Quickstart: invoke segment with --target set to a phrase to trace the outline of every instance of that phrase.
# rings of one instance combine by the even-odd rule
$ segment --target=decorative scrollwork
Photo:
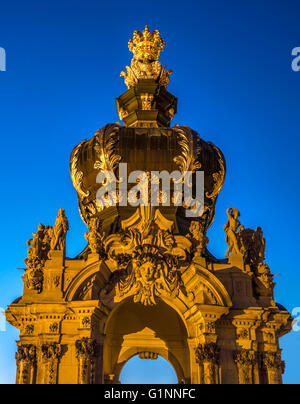
[[[118,133],[121,126],[118,124],[112,124],[104,126],[104,128],[96,132],[96,143],[94,147],[100,159],[95,162],[94,168],[98,170],[103,170],[110,171],[115,173],[115,171],[121,159],[121,156],[117,155],[115,151],[118,140]]]
[[[78,168],[79,156],[82,151],[84,145],[86,144],[87,140],[83,140],[73,151],[71,156],[70,163],[70,168],[72,183],[81,199],[87,198],[90,194],[90,191],[86,192],[83,188],[82,182],[84,173]]]
[[[91,218],[88,224],[89,230],[89,232],[85,234],[85,237],[88,242],[89,247],[92,253],[97,254],[99,254],[104,257],[106,256],[104,249],[103,243],[105,238],[105,234],[103,233],[102,232],[102,223],[100,219],[96,217],[92,218]]]
[[[174,130],[177,134],[179,138],[178,143],[180,147],[180,152],[174,159],[174,161],[178,166],[183,176],[188,171],[194,172],[201,168],[201,164],[198,158],[199,147],[194,148],[194,137],[191,129],[185,126],[181,126],[175,125]]]
[[[131,261],[131,265],[127,267],[126,277],[118,282],[116,289],[116,296],[119,301],[126,296],[133,295],[135,303],[141,303],[146,306],[157,305],[157,298],[163,293],[167,293],[171,295],[176,295],[179,293],[180,277],[175,265],[170,265],[171,256],[168,261],[164,255],[160,254],[158,249],[149,245],[138,246]]]
[[[220,168],[220,171],[213,174],[214,185],[214,189],[211,193],[207,192],[206,195],[207,198],[212,199],[216,197],[220,192],[224,184],[226,173],[226,164],[224,156],[221,150],[216,146],[213,143],[209,142],[209,144],[217,154],[218,156],[218,160]]]
[[[108,295],[114,288],[115,292],[115,300],[120,301],[128,296],[134,296],[134,301],[146,305],[153,305],[157,304],[157,300],[161,295],[166,294],[174,296],[178,294],[180,290],[183,290],[179,268],[186,265],[187,254],[191,247],[191,242],[182,236],[174,236],[171,226],[172,222],[167,221],[157,210],[152,212],[149,218],[141,208],[140,208],[134,216],[128,220],[122,233],[108,237],[105,241],[105,246],[109,257],[117,262],[119,270],[113,273],[105,291]]]
[[[158,30],[156,30],[151,33],[146,25],[144,32],[135,31],[133,37],[129,42],[129,49],[134,55],[130,66],[126,66],[126,71],[122,71],[121,74],[124,78],[126,86],[130,88],[136,85],[139,79],[150,79],[159,80],[160,86],[165,87],[169,84],[169,77],[173,70],[166,70],[166,67],[162,68],[160,61],[159,62],[160,52],[165,48],[165,41],[162,39]]]

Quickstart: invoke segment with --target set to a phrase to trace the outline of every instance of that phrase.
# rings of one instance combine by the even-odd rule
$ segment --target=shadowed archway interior
[[[132,299],[128,299],[117,307],[112,313],[105,327],[104,362],[104,373],[114,375],[115,379],[121,382],[120,377],[121,373],[125,374],[123,370],[140,360],[145,361],[145,378],[150,367],[154,369],[158,368],[160,364],[166,369],[167,365],[171,368],[173,375],[173,383],[177,383],[185,378],[188,380],[190,376],[189,374],[188,357],[187,332],[182,320],[175,310],[161,300],[157,306],[151,307],[146,307],[140,304],[135,304]],[[164,381],[158,378],[156,383],[163,383]],[[154,379],[148,383],[155,383]],[[172,384],[172,379],[167,381]],[[141,380],[143,379],[142,374],[140,374]]]

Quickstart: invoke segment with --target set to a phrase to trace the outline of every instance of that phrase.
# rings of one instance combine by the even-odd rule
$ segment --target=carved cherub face
[[[155,264],[152,262],[145,262],[144,264],[140,266],[139,270],[141,278],[142,278],[145,283],[149,283],[155,280]]]

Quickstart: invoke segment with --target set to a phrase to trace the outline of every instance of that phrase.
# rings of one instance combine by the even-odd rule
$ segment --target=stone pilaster
[[[243,349],[243,350],[235,352],[234,355],[234,360],[237,365],[238,369],[239,379],[239,384],[255,384],[255,379],[254,374],[255,366],[257,363],[257,356],[255,352],[256,351]]]
[[[51,385],[58,384],[58,370],[60,361],[63,354],[63,345],[56,343],[50,343],[42,345],[42,354],[44,365],[45,372],[44,375],[44,383],[42,384],[47,384]]]
[[[95,384],[95,359],[97,352],[97,344],[95,340],[88,338],[83,338],[80,340],[76,341],[76,354],[78,361],[78,384]]]
[[[281,358],[281,353],[282,352],[279,351],[275,352],[265,352],[263,355],[263,363],[265,368],[267,372],[268,380],[268,384],[274,385],[281,384],[282,384],[282,374],[284,373],[285,365]]]
[[[210,343],[206,344],[200,344],[196,350],[196,359],[200,367],[201,380],[201,384],[219,384],[219,362],[220,350],[218,346],[214,343]]]
[[[16,384],[34,384],[34,380],[36,368],[36,347],[33,345],[19,345],[16,354],[17,371]]]

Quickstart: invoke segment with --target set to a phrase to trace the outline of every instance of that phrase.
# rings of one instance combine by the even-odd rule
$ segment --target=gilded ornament
[[[216,198],[220,192],[224,184],[226,173],[226,165],[224,156],[220,149],[212,143],[210,141],[209,143],[218,156],[218,162],[220,167],[220,171],[216,173],[213,173],[214,187],[213,191],[210,193],[206,192],[206,197],[210,199]]]
[[[128,42],[129,50],[134,54],[130,67],[126,65],[126,71],[122,71],[121,74],[124,78],[126,84],[128,88],[135,86],[140,79],[153,79],[158,80],[161,86],[166,87],[169,82],[169,77],[172,72],[171,70],[166,71],[166,67],[162,68],[160,61],[159,63],[160,52],[164,50],[165,42],[160,36],[160,32],[156,30],[151,33],[146,25],[143,33],[135,31],[132,39]]]
[[[90,193],[89,192],[85,192],[83,188],[83,173],[79,168],[79,156],[82,151],[83,148],[87,142],[88,141],[84,140],[73,150],[70,161],[70,170],[72,182],[77,192],[81,199],[87,198],[88,197]]]

